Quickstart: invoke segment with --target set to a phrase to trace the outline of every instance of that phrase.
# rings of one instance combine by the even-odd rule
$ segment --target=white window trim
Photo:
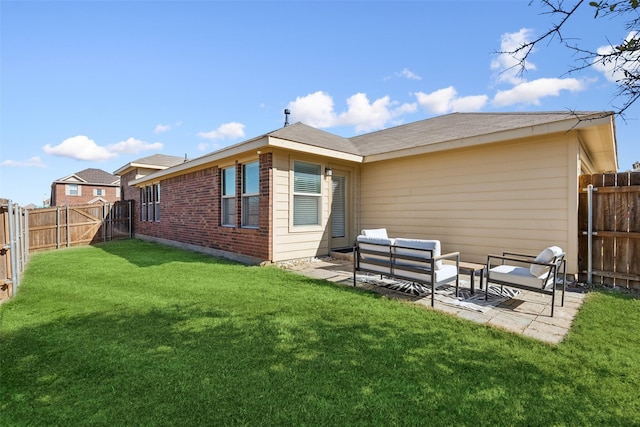
[[[245,200],[254,197],[258,197],[258,202],[259,204],[260,188],[260,171],[259,161],[251,162],[242,165],[242,189],[244,192],[245,167],[248,165],[257,164],[258,170],[258,188],[257,192],[249,193],[241,193],[241,223],[242,228],[248,228],[255,229],[259,228],[259,223],[254,225],[252,224],[248,226],[245,222]],[[259,220],[259,213],[258,215],[258,222]],[[259,211],[259,205],[258,208]]]
[[[324,202],[325,188],[322,171],[322,164],[304,160],[292,159],[290,163],[290,198],[289,221],[289,232],[301,233],[308,232],[316,232],[324,230],[323,221]],[[295,163],[298,162],[318,165],[320,170],[320,194],[302,193],[297,193],[294,191],[295,185]],[[319,200],[318,211],[318,220],[319,224],[309,225],[294,225],[294,217],[295,213],[294,208],[295,195],[317,196]]]
[[[82,186],[78,184],[72,183],[68,183],[70,184],[65,184],[65,195],[70,196],[81,196],[82,194]],[[71,186],[75,186],[77,190],[77,194],[72,194],[71,191]]]
[[[221,198],[220,215],[221,213],[220,223],[222,227],[228,227],[232,228],[237,226],[237,218],[235,212],[237,212],[236,199],[236,191],[237,169],[236,165],[221,168],[220,179],[220,194]],[[224,192],[226,182],[225,181],[225,171],[230,169],[234,170],[233,176],[234,180],[233,187],[233,195],[225,195]],[[225,223],[226,216],[225,213],[225,201],[230,199],[234,199],[234,208],[233,223]]]

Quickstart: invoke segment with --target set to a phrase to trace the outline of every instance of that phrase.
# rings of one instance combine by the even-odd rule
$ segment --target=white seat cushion
[[[441,245],[439,240],[426,240],[418,239],[396,238],[395,241],[396,248],[395,250],[397,255],[405,255],[419,257],[424,257],[425,259],[429,259],[429,252],[426,252],[425,249],[432,250],[433,257],[441,256]],[[441,259],[435,263],[436,270],[443,269],[443,263]]]
[[[424,272],[416,272],[403,270],[401,265],[396,264],[394,267],[394,274],[410,279],[414,279],[417,281],[429,283],[430,281],[430,274],[429,269],[424,269]],[[457,270],[455,265],[446,264],[441,268],[435,270],[435,281],[438,283],[449,279],[454,280],[457,274]],[[415,268],[415,265],[410,267]]]
[[[560,247],[556,246],[551,246],[544,249],[535,259],[536,262],[551,263],[555,257],[563,253],[563,251]],[[531,264],[530,269],[530,274],[533,276],[538,277],[545,274],[549,271],[549,267],[541,265],[535,264]]]
[[[380,228],[378,229],[363,229],[362,231],[362,235],[364,236],[371,237],[388,238],[387,232],[386,228]]]
[[[544,280],[546,277],[546,272],[538,277],[532,276],[529,268],[506,265],[498,265],[498,266],[491,268],[489,272],[489,278],[506,282],[513,283],[533,288],[544,289],[548,289],[552,288],[553,280],[553,276],[548,279],[545,285]]]

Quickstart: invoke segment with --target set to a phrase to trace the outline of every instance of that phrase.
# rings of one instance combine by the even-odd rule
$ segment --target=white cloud
[[[605,63],[598,62],[593,65],[595,69],[599,71],[611,82],[618,82],[625,78],[624,69],[633,73],[638,74],[638,62],[640,62],[640,54],[639,50],[634,52],[628,52],[622,56],[621,61],[612,61]],[[607,45],[597,49],[597,53],[600,55],[606,55],[615,51],[615,47]],[[638,31],[631,31],[624,40],[629,41],[633,39],[637,39],[640,35]]]
[[[404,68],[401,72],[397,73],[398,76],[406,78],[412,80],[422,80],[422,77],[406,68]]]
[[[182,125],[182,121],[178,121],[172,125],[170,124],[158,124],[155,128],[153,132],[157,134],[166,132],[174,128],[178,127]]]
[[[235,139],[240,138],[245,136],[244,129],[245,125],[237,122],[231,122],[229,123],[223,124],[216,129],[208,132],[200,132],[196,135],[202,138],[214,140],[219,139]]]
[[[348,111],[341,113],[338,117],[337,122],[342,125],[354,126],[356,132],[365,132],[383,128],[387,122],[391,119],[390,104],[390,98],[387,96],[380,98],[370,103],[365,93],[357,93],[347,99]]]
[[[167,125],[159,124],[155,127],[154,132],[155,133],[157,134],[162,133],[168,131],[171,129],[171,125]]]
[[[353,95],[347,99],[347,110],[340,113],[335,112],[333,98],[325,92],[319,91],[303,97],[297,97],[295,101],[290,102],[287,108],[291,110],[291,114],[294,121],[299,121],[311,126],[319,128],[327,128],[341,126],[353,126],[356,132],[363,132],[381,129],[391,122],[394,118],[404,114],[415,112],[417,108],[416,104],[407,103],[399,105],[386,96],[370,102],[366,94],[360,93]]]
[[[82,135],[79,135],[65,140],[57,146],[52,146],[48,144],[43,147],[43,151],[47,154],[55,156],[64,157],[80,160],[97,161],[101,161],[113,158],[117,156],[117,154],[110,151],[105,147],[98,146],[95,142],[86,136]]]
[[[515,54],[511,54],[505,53],[497,54],[495,59],[491,63],[491,69],[498,72],[498,81],[514,84],[518,84],[522,82],[522,78],[519,74],[521,70],[520,62],[526,52],[522,51]],[[532,29],[523,28],[516,33],[506,33],[501,36],[501,41],[500,52],[511,52],[531,41]],[[532,70],[536,69],[536,65],[525,60],[525,69]]]
[[[144,151],[156,150],[160,150],[164,147],[162,143],[149,143],[130,137],[126,141],[122,141],[115,144],[112,144],[107,147],[110,150],[120,154],[133,154]]]
[[[201,143],[197,145],[197,150],[203,152],[208,150],[209,148],[209,144],[207,143]]]
[[[99,146],[91,139],[83,135],[79,135],[65,140],[57,146],[52,146],[48,144],[43,147],[43,151],[47,154],[60,157],[64,157],[78,160],[95,161],[104,161],[118,156],[118,154],[134,154],[142,151],[155,150],[159,150],[163,148],[163,144],[159,143],[149,143],[133,138],[106,146]]]
[[[419,105],[428,112],[434,114],[444,114],[452,112],[470,112],[479,110],[488,102],[488,96],[484,95],[480,95],[463,97],[458,97],[456,89],[452,86],[447,87],[430,93],[418,92],[414,94]]]
[[[577,92],[585,89],[586,85],[583,81],[572,78],[563,79],[555,78],[543,78],[528,82],[522,83],[511,89],[497,92],[493,100],[493,105],[501,107],[517,104],[534,105],[540,105],[540,99],[549,96],[559,96],[562,90],[567,90],[571,92]]]
[[[25,161],[21,161],[7,160],[0,162],[0,166],[19,167],[29,167],[46,168],[45,164],[41,160],[39,156],[34,156],[36,157],[32,157]]]
[[[336,126],[337,119],[334,110],[334,103],[331,96],[321,91],[319,91],[303,97],[298,97],[293,101],[288,104],[288,109],[290,109],[293,120],[302,122],[312,127],[325,128]]]

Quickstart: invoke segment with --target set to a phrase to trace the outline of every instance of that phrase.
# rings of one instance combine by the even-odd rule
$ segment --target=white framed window
[[[160,221],[160,184],[154,184],[153,187],[154,200],[155,208],[154,210],[155,214],[155,221],[158,222]]]
[[[106,194],[106,190],[104,189],[94,189],[93,191],[93,195],[96,196],[105,196]]]
[[[259,225],[259,161],[249,163],[242,165],[242,227],[252,227],[257,228]]]
[[[234,167],[231,167],[222,169],[222,184],[221,182],[222,189],[221,224],[224,226],[235,226],[236,224],[236,168]]]
[[[294,161],[293,205],[293,226],[307,226],[320,225],[321,215],[320,216],[321,202],[321,165],[299,161]]]
[[[145,187],[147,194],[147,217],[148,221],[153,221],[154,217],[154,209],[153,188],[152,186],[149,186]]]
[[[140,204],[141,208],[140,213],[140,217],[141,221],[147,221],[147,197],[146,188],[141,188],[140,191]]]
[[[66,184],[65,187],[65,195],[72,196],[80,196],[81,194],[81,187],[77,184]]]

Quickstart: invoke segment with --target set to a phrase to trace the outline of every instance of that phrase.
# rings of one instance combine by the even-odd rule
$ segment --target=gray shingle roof
[[[289,125],[267,134],[270,136],[314,146],[348,153],[357,154],[358,149],[349,139],[324,131],[312,127],[299,122]]]
[[[117,176],[100,169],[90,168],[77,172],[73,174],[88,184],[109,185],[117,184],[119,182],[120,178]],[[68,176],[55,180],[58,182],[63,182],[67,180]]]
[[[153,155],[138,159],[132,162],[138,164],[144,164],[154,166],[170,167],[184,162],[185,159],[182,157],[160,154],[155,154]]]
[[[525,112],[507,113],[501,112],[499,113],[454,113],[415,122],[358,136],[351,138],[352,143],[357,147],[361,155],[371,155],[466,138],[475,137],[506,131],[513,130],[572,119],[576,119],[576,115],[582,116],[605,113],[599,112]]]

